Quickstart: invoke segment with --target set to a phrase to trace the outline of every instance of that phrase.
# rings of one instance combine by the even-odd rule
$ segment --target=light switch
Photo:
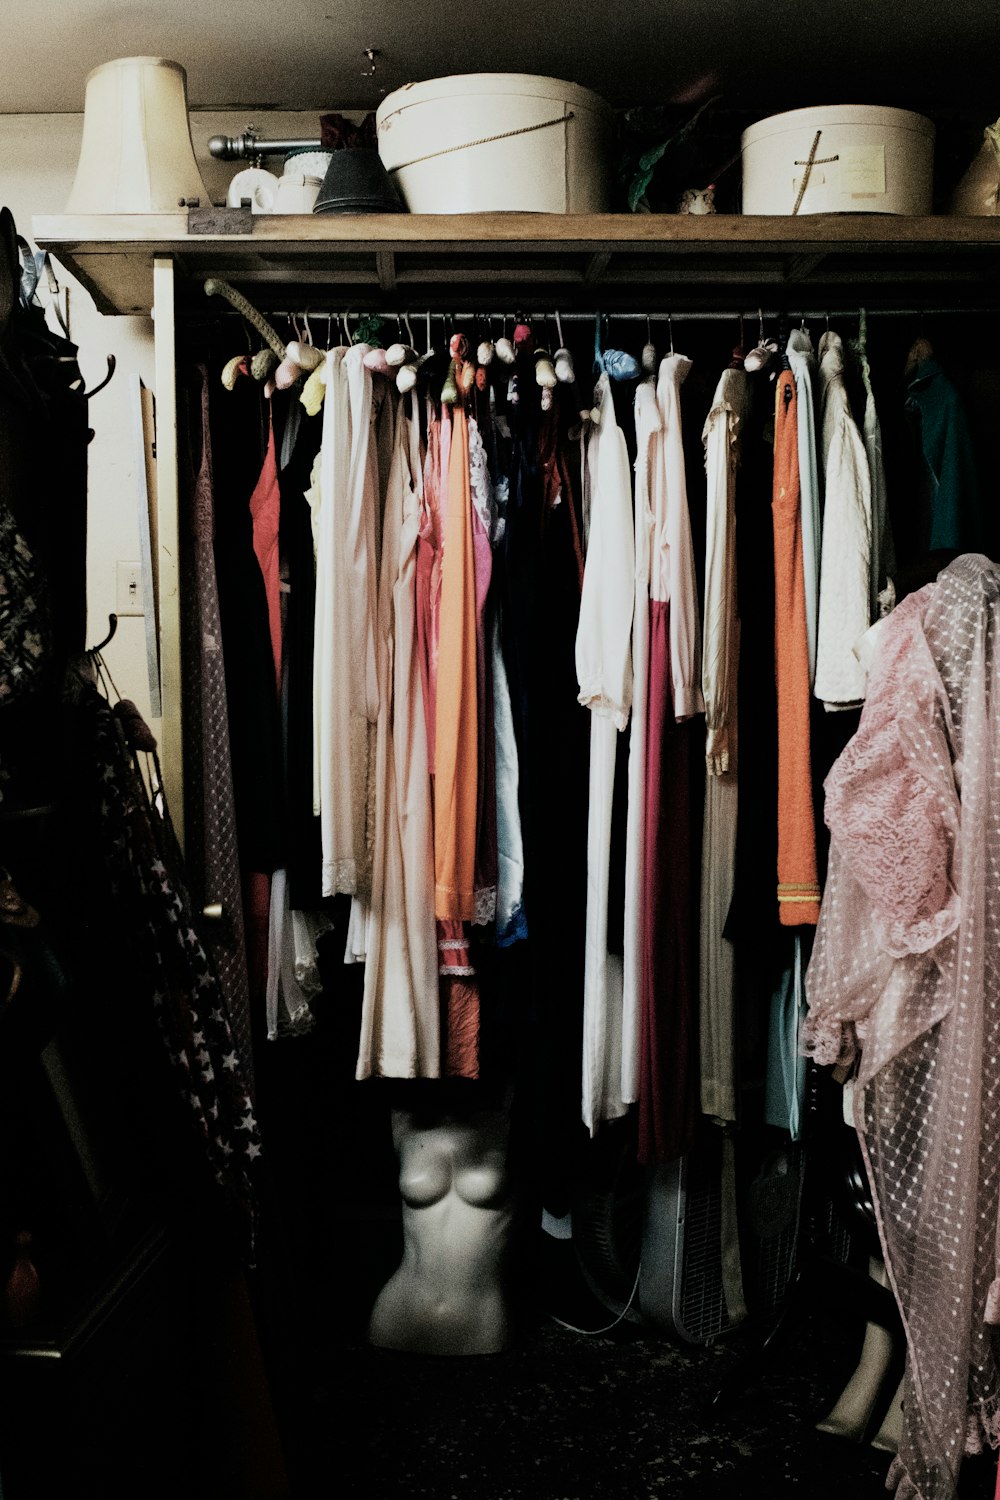
[[[144,606],[141,582],[141,568],[139,562],[117,561],[116,566],[116,613],[120,616],[140,616],[144,614]]]

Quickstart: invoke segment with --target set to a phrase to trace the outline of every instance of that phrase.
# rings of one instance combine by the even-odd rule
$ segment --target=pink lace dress
[[[810,1010],[804,1046],[820,1063],[856,1064],[855,1120],[866,1159],[888,1272],[904,1321],[908,1346],[903,1439],[889,1479],[904,1500],[951,1500],[963,1453],[998,1443],[1000,1391],[994,1345],[1000,1313],[997,1243],[1000,1148],[1000,568],[981,556],[963,556],[943,571],[935,583],[906,599],[883,625],[860,728],[826,779],[826,816],[832,835],[830,870],[807,981]]]

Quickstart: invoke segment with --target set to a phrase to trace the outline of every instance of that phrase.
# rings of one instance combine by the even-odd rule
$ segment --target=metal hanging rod
[[[648,312],[628,310],[557,311],[561,322],[594,322],[597,317],[613,322],[737,322],[741,318],[748,323],[752,320],[818,321],[858,318],[861,308],[781,309],[762,309],[755,307],[738,310],[652,310]],[[481,311],[473,307],[454,311],[408,307],[404,308],[375,308],[354,306],[341,311],[316,305],[295,310],[266,307],[268,317],[301,320],[308,318],[358,319],[377,315],[388,321],[409,317],[413,320],[447,322],[474,320],[511,323],[521,318],[526,322],[555,321],[556,310],[520,308],[516,311]],[[990,316],[1000,315],[1000,306],[894,307],[865,307],[867,318]],[[211,317],[239,315],[232,309],[220,307],[211,311]]]

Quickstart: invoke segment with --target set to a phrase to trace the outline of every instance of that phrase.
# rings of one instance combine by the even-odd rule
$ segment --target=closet
[[[753,340],[759,316],[775,331],[801,319],[838,321],[853,334],[859,307],[865,307],[870,326],[970,328],[1000,309],[1000,223],[990,219],[859,217],[786,218],[651,216],[352,217],[334,220],[242,216],[241,212],[192,209],[158,216],[35,220],[34,235],[91,291],[100,310],[110,313],[154,312],[157,414],[156,495],[160,655],[163,713],[158,733],[169,800],[177,828],[184,822],[183,749],[185,741],[180,678],[183,589],[178,501],[176,350],[196,348],[200,323],[213,315],[204,292],[206,277],[230,281],[269,317],[307,310],[315,321],[373,310],[419,319],[425,311],[473,319],[505,310],[541,321],[559,313],[588,323],[599,313],[629,329],[615,341],[636,348],[652,319],[660,347],[687,344],[686,327],[722,350],[739,342],[741,315]],[[587,372],[578,362],[580,391],[587,388]]]

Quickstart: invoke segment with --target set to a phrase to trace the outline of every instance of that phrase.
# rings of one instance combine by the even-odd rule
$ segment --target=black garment
[[[522,378],[521,400],[510,416],[513,446],[504,535],[494,563],[500,601],[502,643],[509,682],[519,759],[519,791],[525,864],[524,903],[528,929],[529,1021],[524,1030],[525,1077],[532,1079],[536,1162],[545,1204],[555,1212],[568,1209],[575,1164],[585,1137],[580,1118],[580,1095],[586,899],[586,854],[589,763],[589,713],[578,703],[575,648],[580,602],[579,566],[570,531],[569,497],[552,510],[544,507],[538,451],[539,414],[536,394]]]
[[[249,504],[261,470],[267,414],[262,417],[259,386],[251,380],[240,380],[232,392],[225,390],[214,370],[210,375],[210,424],[215,506],[215,557],[222,630],[235,803],[241,865],[244,871],[270,873],[281,864],[281,771],[279,714],[264,581],[254,550],[252,520]]]
[[[64,772],[60,698],[67,662],[83,650],[86,619],[87,402],[73,344],[47,330],[42,309],[22,299],[20,253],[33,268],[28,249],[18,238],[10,212],[0,209],[0,629],[0,801],[7,807],[38,807],[54,801]]]
[[[740,647],[738,679],[738,716],[739,732],[737,833],[732,901],[724,932],[735,948],[738,1090],[753,1080],[763,1084],[767,1055],[767,1029],[772,990],[785,961],[786,947],[774,894],[777,863],[778,786],[777,713],[775,670],[775,596],[772,510],[773,458],[773,393],[765,374],[752,377],[752,406],[742,430],[740,467],[736,483],[736,541]]]
[[[214,553],[214,485],[208,414],[208,371],[200,365],[179,383],[178,415],[180,467],[181,565],[185,586],[182,601],[181,626],[185,802],[187,866],[195,911],[202,913],[208,904],[222,907],[216,918],[199,922],[199,930],[219,976],[242,1060],[253,1085],[253,1054],[239,854],[237,839],[223,646]]]
[[[283,833],[285,867],[288,875],[290,906],[303,910],[321,905],[322,850],[319,820],[313,812],[313,699],[315,571],[311,510],[305,498],[322,435],[322,417],[301,416],[289,462],[283,470],[279,463],[280,510],[279,537],[282,579],[287,585],[282,657],[282,706],[284,807],[286,811]]]

